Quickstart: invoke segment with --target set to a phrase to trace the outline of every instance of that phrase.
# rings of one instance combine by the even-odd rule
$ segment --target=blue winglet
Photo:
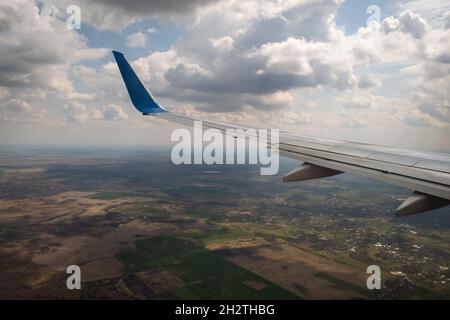
[[[166,110],[156,103],[142,83],[127,61],[122,53],[116,51],[112,51],[124,82],[132,102],[135,107],[141,112],[145,115],[149,114],[154,113],[166,112]]]

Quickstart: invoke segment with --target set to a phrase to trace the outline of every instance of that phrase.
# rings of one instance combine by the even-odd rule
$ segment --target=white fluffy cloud
[[[75,103],[74,104],[66,105],[64,108],[65,118],[67,123],[72,124],[80,124],[85,123],[89,116],[89,114],[85,106],[81,104]]]
[[[344,90],[355,86],[357,82],[348,55],[333,43],[344,36],[335,26],[332,18],[339,6],[340,1],[333,0],[276,2],[268,1],[228,1],[209,6],[201,11],[196,23],[189,27],[185,36],[177,42],[172,50],[165,52],[155,52],[150,56],[137,61],[143,70],[150,70],[154,90],[181,102],[189,102],[204,110],[217,111],[237,111],[248,105],[269,111],[274,104],[263,103],[261,97],[281,92],[285,94],[297,88],[313,88],[324,86]]]
[[[214,47],[220,50],[231,50],[233,45],[234,40],[229,36],[224,36],[226,37],[216,38],[210,38],[209,40],[210,42],[213,46]]]
[[[19,0],[12,0],[0,4],[0,59],[0,88],[8,88],[9,95],[13,98],[4,104],[0,110],[4,119],[11,119],[11,117],[20,117],[19,113],[13,114],[11,112],[19,110],[22,114],[23,122],[36,122],[45,113],[42,106],[46,103],[46,98],[52,95],[70,105],[65,108],[59,107],[60,111],[66,115],[69,122],[82,123],[85,119],[83,112],[83,102],[94,99],[95,94],[78,92],[74,83],[70,78],[70,71],[73,64],[83,61],[101,58],[109,51],[105,49],[92,49],[87,46],[85,39],[76,32],[68,28],[56,11],[52,11],[50,6],[43,4],[41,8],[37,7],[33,1]]]
[[[389,33],[389,32],[398,31],[411,34],[415,38],[422,38],[430,28],[428,24],[421,16],[410,11],[407,11],[401,14],[397,17],[399,18],[389,17],[384,20],[382,25],[384,32]]]
[[[131,48],[138,47],[145,47],[146,43],[146,36],[144,33],[140,32],[135,32],[137,33],[130,34],[127,38],[126,43],[128,47],[133,47]]]
[[[31,1],[21,0],[14,0],[0,3],[0,39],[2,44],[0,48],[0,86],[19,87],[32,87],[59,92],[68,92],[73,90],[73,85],[67,77],[67,69],[71,63],[87,59],[98,59],[106,54],[107,50],[89,48],[82,37],[74,31],[67,28],[66,24],[51,12],[49,7],[44,5],[39,13],[38,7]]]
[[[361,28],[355,35],[346,35],[335,26],[333,18],[339,7],[339,1],[298,1],[278,3],[271,1],[256,2],[252,1],[220,3],[204,10],[196,24],[189,28],[186,35],[170,50],[165,52],[156,52],[135,62],[137,68],[151,83],[158,96],[166,97],[179,102],[173,104],[176,110],[178,103],[194,105],[197,112],[215,112],[212,116],[223,121],[237,119],[257,122],[262,119],[270,120],[274,123],[300,123],[313,126],[315,117],[330,126],[383,131],[383,126],[386,132],[391,128],[450,128],[450,123],[446,107],[450,104],[447,97],[449,72],[447,68],[448,35],[444,25],[433,27],[421,16],[408,10],[396,16],[386,18],[380,25],[375,23]],[[320,99],[317,108],[307,108],[299,97],[307,95],[315,99],[326,91],[329,100]],[[389,72],[378,72],[384,68],[392,68]],[[233,111],[234,116],[223,113]],[[391,91],[388,97],[382,93]]]
[[[320,85],[337,88],[341,90],[354,87],[356,82],[356,78],[353,73],[353,68],[346,52],[334,44],[327,42],[308,42],[303,39],[289,38],[285,41],[281,42],[264,44],[256,53],[266,58],[266,71],[284,75],[289,74],[293,74],[297,75],[296,87],[314,87]]]
[[[450,11],[447,11],[444,15],[444,27],[446,30],[450,29]]]
[[[46,112],[45,108],[41,105],[32,105],[26,100],[22,98],[18,97],[12,97],[8,95],[4,96],[0,95],[0,122],[3,126],[5,125],[18,124],[41,123],[44,116],[45,116]]]
[[[115,105],[111,104],[111,105],[104,106],[103,108],[99,109],[95,109],[93,113],[93,118],[97,120],[113,121],[117,121],[124,120],[128,119],[128,116],[123,110],[120,106]]]
[[[446,0],[401,0],[396,3],[399,12],[411,11],[416,13],[437,27],[440,27],[442,24],[442,14],[450,10],[450,2]]]
[[[297,125],[327,133],[333,130],[339,134],[341,128],[387,134],[391,129],[418,130],[433,128],[449,134],[450,50],[450,14],[445,14],[443,1],[435,0],[420,12],[418,3],[425,4],[422,0],[400,3],[404,8],[399,14],[361,28],[354,34],[346,34],[334,23],[342,0],[300,0],[278,1],[274,0],[184,1],[92,1],[78,0],[82,10],[83,22],[100,29],[123,30],[125,26],[149,17],[166,21],[176,17],[184,26],[183,34],[167,51],[155,51],[131,63],[159,100],[170,109],[192,114],[197,113],[224,121]],[[103,66],[86,65],[83,60],[100,58],[108,51],[88,48],[85,38],[67,29],[62,21],[45,15],[49,8],[44,6],[40,12],[32,2],[16,0],[1,4],[0,39],[8,45],[0,47],[0,98],[3,102],[0,117],[11,120],[16,109],[31,110],[41,108],[50,94],[64,98],[65,107],[58,106],[67,122],[84,125],[94,119],[134,121],[133,116],[125,113],[130,103],[116,66],[112,59]],[[129,34],[126,43],[130,47],[145,47],[147,38],[157,30]],[[436,16],[435,7],[441,8],[440,19],[429,21],[428,16]],[[125,121],[110,121],[108,125],[119,125]],[[42,118],[46,113],[37,113]]]

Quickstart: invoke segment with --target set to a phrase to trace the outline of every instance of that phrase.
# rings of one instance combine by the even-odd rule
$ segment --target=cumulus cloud
[[[226,37],[216,38],[210,38],[209,40],[212,45],[216,48],[220,50],[228,50],[232,49],[233,44],[234,40],[229,36],[224,36]]]
[[[76,4],[80,6],[83,16],[83,21],[99,29],[119,31],[129,25],[151,17],[155,17],[166,20],[175,21],[183,20],[194,21],[198,9],[218,0],[185,0],[181,1],[177,0],[130,0],[126,1],[116,0],[59,0],[57,6],[64,8],[71,4]]]
[[[450,41],[448,41],[450,34],[450,30],[446,30],[439,32],[430,32],[427,38],[428,44],[426,48],[426,54],[429,59],[444,64],[450,64]]]
[[[443,12],[450,11],[450,5],[449,1],[445,0],[401,0],[397,3],[398,11],[401,12],[410,11],[414,12],[418,14],[425,19],[430,22],[436,27],[440,25]]]
[[[9,90],[8,89],[4,87],[0,87],[0,99],[2,99],[9,96],[10,94]]]
[[[73,85],[67,77],[66,71],[70,64],[85,59],[97,59],[104,56],[108,50],[102,49],[90,49],[81,36],[74,31],[67,28],[65,22],[51,15],[49,6],[44,5],[40,11],[33,1],[20,0],[15,0],[0,3],[0,39],[2,43],[0,47],[0,86],[15,87],[35,87],[63,92],[73,90]]]
[[[445,74],[445,70],[436,66],[447,62],[444,28],[438,30],[430,26],[424,18],[409,10],[396,16],[388,17],[379,25],[375,24],[360,28],[355,35],[345,36],[334,23],[334,18],[340,5],[340,1],[307,1],[277,3],[270,1],[231,1],[210,6],[200,12],[196,23],[189,27],[186,34],[169,51],[153,53],[134,62],[137,69],[146,79],[150,79],[152,88],[159,96],[194,105],[197,111],[218,113],[231,111],[238,112],[274,111],[298,105],[293,97],[293,92],[305,93],[324,90],[338,96],[338,106],[355,110],[365,110],[361,117],[377,115],[392,124],[396,122],[412,125],[404,110],[413,109],[417,118],[425,114],[416,101],[425,101],[432,97],[432,87],[438,89],[435,81],[420,88],[422,76],[410,80],[404,79],[401,90],[414,90],[421,93],[420,99],[407,95],[403,102],[404,107],[398,107],[399,99],[386,98],[372,94],[372,90],[383,88],[384,80],[372,70],[368,72],[368,68],[375,68],[384,64],[408,64],[416,66],[416,76],[426,71],[437,70]],[[370,122],[353,120],[344,126],[358,128],[369,126]],[[423,123],[429,126],[442,125],[444,120],[427,121],[434,117],[428,113]]]
[[[420,107],[419,105],[419,110],[426,114],[430,115],[431,116],[436,119],[444,121],[448,123],[450,123],[450,106],[436,106],[438,107],[431,105],[421,105]]]
[[[0,121],[3,125],[20,124],[41,123],[46,113],[45,108],[41,105],[32,105],[26,100],[19,96],[15,97],[3,96],[0,95]]]
[[[367,121],[363,120],[365,119],[356,118],[348,116],[344,116],[343,119],[342,123],[344,127],[349,128],[364,128],[368,126]]]
[[[150,17],[157,17],[160,21],[175,19],[184,26],[183,35],[166,51],[156,51],[130,62],[154,95],[169,109],[194,115],[201,115],[227,122],[268,123],[328,128],[346,128],[354,130],[378,130],[407,127],[448,129],[450,125],[448,116],[450,72],[449,15],[440,13],[439,25],[426,19],[409,5],[396,15],[360,28],[355,34],[345,34],[334,21],[342,0],[294,0],[290,1],[258,0],[130,1],[79,0],[84,22],[100,29],[123,30],[125,26]],[[49,95],[64,97],[66,122],[85,124],[91,119],[115,121],[113,125],[121,125],[120,120],[134,120],[124,112],[131,104],[113,59],[103,65],[85,64],[84,60],[103,57],[107,50],[88,48],[85,38],[66,28],[63,20],[48,17],[45,4],[39,11],[32,1],[14,0],[0,5],[0,17],[0,40],[8,45],[0,47],[0,98],[3,102],[3,119],[13,117],[15,109],[38,110]],[[126,44],[131,47],[142,47],[156,30],[152,28],[129,35]],[[65,0],[57,3],[61,7],[74,1]],[[410,2],[426,4],[421,0]]]
[[[415,38],[422,38],[430,27],[426,21],[421,16],[410,11],[407,11],[401,14],[397,17],[399,18],[389,17],[384,20],[382,25],[384,32],[388,33],[398,31],[411,34]]]
[[[144,33],[140,32],[136,32],[129,35],[126,40],[126,45],[133,48],[136,47],[145,47],[146,43],[146,36]]]
[[[322,86],[344,91],[357,85],[350,59],[344,49],[335,44],[343,35],[334,24],[333,17],[341,2],[332,0],[279,2],[268,1],[227,1],[202,9],[196,24],[192,25],[184,37],[168,52],[156,52],[146,58],[138,60],[143,70],[150,70],[154,88],[161,93],[179,101],[188,101],[203,109],[213,111],[236,111],[248,105],[266,110],[270,109],[259,96],[268,95],[300,88],[314,88]]]
[[[450,29],[450,11],[449,11],[444,14],[444,22],[443,26],[446,30]]]
[[[100,109],[95,109],[93,113],[93,118],[97,120],[114,121],[119,121],[128,119],[128,115],[123,111],[122,107],[115,105],[111,104]]]
[[[389,98],[371,93],[370,91],[356,90],[353,92],[347,92],[343,93],[336,98],[337,102],[338,100],[344,109],[352,109],[352,112],[357,112],[357,110],[368,110],[375,113],[388,112],[394,116],[404,109],[401,106],[406,104],[406,102],[400,99],[396,98]]]
[[[103,57],[108,50],[104,49],[92,49],[87,46],[86,39],[75,31],[68,29],[64,21],[56,12],[52,12],[51,6],[44,3],[38,8],[33,1],[19,0],[13,0],[0,3],[0,59],[0,86],[2,93],[7,92],[10,97],[9,101],[2,101],[3,107],[1,111],[2,120],[14,123],[41,122],[46,112],[47,97],[52,96],[67,104],[65,108],[58,106],[59,109],[63,109],[67,122],[76,123],[83,123],[86,119],[83,102],[95,99],[95,94],[91,92],[79,92],[70,77],[71,65],[87,60],[93,60]]]
[[[381,82],[379,78],[378,78],[373,75],[367,74],[363,74],[358,80],[358,88],[364,89],[368,89],[375,88],[381,86]]]
[[[20,113],[25,113],[25,114],[31,111],[32,109],[31,105],[26,101],[21,99],[13,98],[9,100],[8,100],[4,106],[7,111],[15,112]]]
[[[319,85],[324,85],[337,88],[341,90],[355,86],[356,79],[354,75],[352,66],[345,52],[340,50],[333,44],[321,42],[307,42],[303,39],[289,38],[285,41],[276,43],[269,43],[262,46],[256,53],[266,58],[266,70],[275,74],[294,75],[293,79],[295,87],[315,87]]]
[[[70,124],[80,124],[84,123],[88,120],[89,114],[85,106],[81,104],[77,103],[73,104],[72,104],[64,106],[64,111],[66,122]]]

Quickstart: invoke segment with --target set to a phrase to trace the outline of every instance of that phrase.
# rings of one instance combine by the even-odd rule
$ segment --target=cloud
[[[156,17],[163,20],[174,21],[178,22],[184,20],[194,21],[198,9],[218,0],[185,0],[181,1],[177,0],[130,0],[126,1],[116,0],[77,0],[75,3],[79,5],[82,12],[83,22],[91,25],[98,29],[105,30],[113,30],[118,31],[123,29],[129,25],[141,21],[150,17]],[[61,8],[66,8],[68,5],[73,4],[75,0],[60,0],[57,5]]]
[[[168,54],[157,52],[144,59],[140,59],[140,64],[147,64],[142,69],[151,70],[152,86],[161,93],[179,101],[185,101],[196,104],[199,108],[216,112],[225,110],[232,111],[240,110],[249,104],[256,108],[268,110],[268,106],[258,96],[263,95],[270,95],[281,92],[285,94],[298,88],[315,88],[322,86],[343,90],[356,86],[357,82],[346,50],[335,44],[343,35],[336,27],[333,21],[333,16],[339,7],[339,1],[330,0],[310,1],[294,2],[254,1],[229,1],[213,4],[201,10],[196,23],[189,27],[184,37],[178,41]],[[164,57],[169,60],[162,64],[165,68],[155,64],[151,61]]]
[[[8,89],[4,87],[0,87],[0,99],[2,99],[6,97],[10,96],[10,93]]]
[[[438,107],[431,105],[421,105],[420,107],[419,105],[419,110],[426,114],[430,115],[431,116],[436,119],[437,119],[450,123],[450,106],[442,106]]]
[[[213,46],[217,49],[222,50],[231,50],[233,45],[234,40],[229,36],[224,36],[226,37],[216,38],[217,39],[212,38],[208,39]]]
[[[368,74],[363,74],[358,80],[358,88],[363,89],[369,89],[376,88],[381,86],[381,80],[376,77],[372,75]]]
[[[370,91],[357,89],[355,91],[345,92],[335,99],[340,102],[344,109],[353,109],[352,113],[358,110],[369,110],[374,113],[387,111],[394,116],[403,108],[399,108],[402,104],[405,105],[405,102],[400,99],[393,98],[389,98],[371,93]]]
[[[296,75],[292,78],[294,87],[315,87],[320,85],[324,85],[342,90],[355,86],[356,79],[353,73],[353,68],[344,51],[340,51],[333,43],[317,42],[308,42],[303,39],[289,38],[285,41],[276,43],[269,43],[262,46],[255,54],[266,58],[266,71],[269,73],[285,75]]]
[[[19,125],[34,123],[41,123],[47,111],[40,105],[32,105],[26,100],[20,97],[9,97],[9,95],[3,96],[0,95],[0,122],[7,125],[16,124],[21,124]]]
[[[90,25],[97,29],[122,30],[128,37],[126,44],[132,47],[142,47],[156,29],[145,27],[150,19],[156,18],[159,23],[176,22],[183,30],[182,35],[166,51],[156,50],[130,63],[161,104],[172,110],[232,123],[243,122],[264,126],[301,126],[301,130],[315,130],[314,134],[341,136],[341,131],[364,133],[370,137],[384,136],[389,143],[392,130],[416,132],[418,137],[427,129],[449,133],[450,123],[448,116],[450,81],[449,15],[443,15],[444,1],[430,0],[434,4],[420,0],[401,2],[402,10],[381,22],[361,27],[355,34],[345,34],[335,23],[342,0],[298,0],[156,1],[76,0],[81,9],[83,26]],[[45,3],[39,10],[32,1],[14,0],[0,4],[0,40],[4,44],[0,48],[0,118],[13,123],[20,113],[39,114],[35,118],[54,124],[73,123],[75,127],[103,126],[121,128],[126,125],[151,127],[156,122],[143,122],[133,109],[112,56],[103,65],[85,61],[103,58],[110,50],[88,47],[96,41],[66,28],[63,15],[51,16]],[[143,20],[147,21],[136,27],[144,31],[131,34],[124,27]],[[72,0],[63,0],[57,4],[63,13]],[[158,36],[165,37],[163,27]]]
[[[443,16],[444,16],[444,22],[443,26],[445,30],[446,30],[450,29],[450,11],[446,11],[448,12],[445,12]]]
[[[401,14],[400,14],[398,18],[390,17],[386,18],[382,23],[383,31],[387,33],[398,31],[411,34],[415,38],[422,38],[430,27],[426,21],[421,16],[410,11],[407,11]]]
[[[86,108],[83,104],[75,103],[76,104],[72,104],[64,106],[64,111],[66,122],[70,124],[80,124],[84,123],[88,120],[89,114]]]
[[[54,100],[60,100],[58,105],[54,109],[63,109],[67,122],[76,123],[83,123],[86,119],[83,102],[95,100],[95,93],[89,92],[79,92],[70,75],[72,65],[83,61],[99,59],[105,55],[108,50],[101,48],[89,48],[84,37],[75,31],[68,29],[64,21],[58,14],[52,11],[50,5],[43,3],[39,9],[33,1],[19,0],[13,0],[0,3],[0,61],[0,87],[2,92],[7,92],[10,99],[2,102],[4,108],[0,111],[3,121],[21,124],[43,122],[47,120],[54,124],[54,112],[47,112],[51,107],[46,105],[50,96]],[[68,105],[64,108],[60,106],[64,104]]]
[[[5,109],[12,112],[21,113],[27,113],[31,111],[32,109],[31,105],[26,101],[21,99],[13,98],[12,97],[5,105]]]
[[[420,128],[427,128],[441,126],[439,125],[443,124],[437,121],[431,116],[430,115],[418,112],[412,112],[406,115],[405,115],[403,119],[404,123],[410,126]]]
[[[425,53],[430,60],[444,64],[450,64],[450,43],[448,40],[450,36],[450,30],[444,30],[439,32],[435,31],[430,33],[427,38],[428,44],[427,48]]]
[[[140,32],[136,32],[136,33],[131,34],[127,37],[126,41],[126,45],[129,47],[135,48],[136,47],[145,47],[146,43],[146,36],[144,33]]]
[[[450,5],[449,1],[445,0],[402,0],[397,3],[398,11],[401,12],[410,11],[414,12],[418,14],[425,19],[430,22],[436,27],[441,24],[442,13],[450,10]]]
[[[410,95],[400,99],[373,95],[372,90],[385,90],[376,69],[386,64],[412,64],[421,69],[421,64],[428,64],[427,70],[439,69],[430,60],[440,63],[446,62],[445,31],[433,28],[419,15],[411,11],[387,18],[379,25],[375,24],[362,28],[354,35],[346,36],[334,25],[334,18],[339,7],[340,2],[323,0],[279,3],[268,1],[233,1],[211,5],[199,13],[196,23],[188,27],[186,34],[167,52],[156,52],[135,61],[136,67],[146,79],[150,79],[152,88],[158,96],[193,105],[198,112],[251,112],[264,118],[258,111],[271,112],[301,106],[292,92],[301,94],[325,91],[330,95],[338,95],[337,103],[331,103],[326,113],[332,118],[331,108],[350,108],[358,111],[360,117],[370,117],[370,120],[341,123],[347,127],[360,128],[370,126],[372,121],[379,119],[391,125],[413,125],[404,110],[412,109],[418,119],[425,114],[419,107],[418,100]],[[423,92],[420,102],[431,98],[433,89],[437,85],[435,81],[424,86],[429,92],[415,84],[405,75],[400,92]],[[429,113],[425,118],[424,124],[430,126],[443,126],[443,119],[434,119]],[[311,28],[316,22],[318,27]],[[419,82],[420,76],[414,80]]]
[[[120,106],[115,105],[111,104],[100,109],[95,109],[93,114],[93,118],[97,120],[114,121],[119,121],[128,119],[128,116],[123,110]]]
[[[367,121],[366,121],[362,119],[347,117],[345,117],[342,123],[344,127],[349,128],[364,128],[368,126]]]
[[[68,29],[63,21],[50,14],[50,8],[44,4],[40,12],[32,1],[20,0],[14,0],[0,3],[0,27],[0,39],[2,43],[0,47],[0,86],[13,87],[37,87],[48,90],[53,90],[59,92],[65,92],[73,90],[73,86],[67,76],[66,72],[70,64],[85,59],[97,59],[104,56],[108,52],[104,49],[92,49],[87,46],[84,39],[76,32]]]

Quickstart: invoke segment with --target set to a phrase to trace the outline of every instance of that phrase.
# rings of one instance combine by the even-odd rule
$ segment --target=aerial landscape
[[[150,149],[47,149],[38,147],[27,149],[9,149],[0,151],[0,298],[65,299],[395,299],[437,299],[450,298],[450,236],[449,207],[426,214],[398,219],[393,213],[399,201],[409,196],[410,191],[349,175],[294,184],[281,183],[281,175],[298,165],[297,161],[282,159],[279,176],[259,176],[255,166],[177,166],[168,161],[170,147],[154,147]],[[66,290],[66,267],[72,264],[80,265],[82,272],[82,290]],[[366,286],[366,267],[373,264],[379,265],[382,271],[382,290],[368,290]],[[166,181],[170,172],[171,182]]]

